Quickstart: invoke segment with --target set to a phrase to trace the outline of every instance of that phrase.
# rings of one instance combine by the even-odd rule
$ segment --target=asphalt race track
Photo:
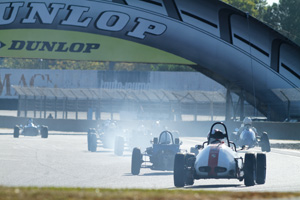
[[[49,139],[42,139],[39,137],[27,137],[21,136],[15,139],[12,135],[0,135],[0,185],[7,186],[36,186],[41,187],[45,186],[66,187],[92,187],[115,188],[153,188],[157,189],[164,188],[174,189],[172,172],[165,171],[153,171],[149,169],[141,169],[141,173],[138,177],[130,174],[131,162],[131,153],[128,152],[122,157],[115,156],[112,150],[100,148],[94,153],[87,151],[87,139],[86,135],[53,135],[49,134]],[[245,187],[243,183],[236,180],[201,180],[195,181],[195,185],[187,188],[192,189],[226,190],[235,191],[300,191],[300,151],[294,150],[272,149],[273,151],[267,154],[267,179],[265,185],[258,185],[251,187]],[[197,143],[197,138],[183,138],[183,148],[188,149]]]

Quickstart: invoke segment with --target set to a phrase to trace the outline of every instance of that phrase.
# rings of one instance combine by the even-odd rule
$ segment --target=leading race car
[[[174,166],[174,158],[176,153],[181,152],[180,145],[183,143],[179,141],[179,137],[174,139],[172,133],[168,131],[164,131],[160,134],[159,138],[155,137],[152,142],[152,147],[148,147],[144,153],[141,153],[140,148],[134,148],[132,154],[131,173],[134,175],[138,175],[141,168],[149,168],[153,170],[157,170],[172,171]]]
[[[41,138],[48,138],[48,128],[47,126],[43,126],[37,125],[34,123],[33,119],[29,119],[27,124],[23,126],[24,125],[16,125],[14,128],[14,132],[13,134],[14,138],[18,138],[20,135],[29,136],[36,136],[41,135]]]
[[[221,122],[217,122],[212,125],[208,136],[208,140],[201,145],[195,146],[200,150],[197,156],[193,153],[189,153],[185,154],[181,153],[176,153],[174,164],[174,185],[177,187],[183,187],[186,185],[193,185],[195,179],[237,179],[240,181],[244,181],[245,186],[252,186],[256,184],[264,184],[266,176],[266,155],[263,153],[246,153],[244,159],[237,153],[235,144],[229,141],[227,129],[225,125]],[[225,130],[214,129],[214,125],[220,125]]]

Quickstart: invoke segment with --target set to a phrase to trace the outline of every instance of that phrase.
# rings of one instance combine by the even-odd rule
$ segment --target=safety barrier
[[[296,140],[300,140],[300,123],[280,122],[253,122],[254,127],[260,132],[266,131],[271,139]],[[206,137],[208,133],[213,122],[211,121],[188,121],[184,122],[174,121],[160,121],[161,130],[166,127],[170,130],[176,130],[180,132],[180,136],[195,137]],[[55,131],[78,132],[87,132],[88,128],[95,128],[100,121],[92,120],[82,120],[60,119],[34,119],[37,124],[44,125],[48,126],[49,131]],[[12,132],[14,126],[20,124],[24,124],[27,122],[27,118],[20,117],[0,116],[0,128],[12,128]],[[123,127],[130,127],[134,128],[138,126],[142,122],[138,121],[118,121],[118,124]],[[225,122],[229,133],[233,131],[236,128],[240,127],[241,122]],[[153,125],[153,121],[143,121],[144,126],[149,126]]]

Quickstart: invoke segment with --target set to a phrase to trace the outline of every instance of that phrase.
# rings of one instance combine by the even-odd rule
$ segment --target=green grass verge
[[[109,200],[128,200],[132,199],[137,200],[141,199],[150,200],[174,200],[178,199],[189,200],[199,199],[204,200],[212,200],[250,199],[288,199],[286,198],[300,199],[300,193],[286,193],[268,192],[264,193],[258,192],[230,192],[212,191],[196,190],[198,191],[190,190],[152,190],[130,189],[111,189],[93,188],[95,189],[87,188],[57,188],[15,187],[0,187],[0,200],[13,200],[17,199],[28,200],[74,200],[78,199],[83,200],[94,200],[98,199]]]

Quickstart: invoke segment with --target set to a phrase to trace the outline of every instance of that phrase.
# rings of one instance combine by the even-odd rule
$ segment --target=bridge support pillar
[[[240,121],[242,121],[243,120],[245,116],[244,111],[244,100],[245,102],[244,97],[244,93],[245,92],[241,91],[240,96]]]
[[[225,121],[230,121],[232,116],[231,117],[232,105],[232,99],[230,89],[227,88],[226,97],[226,108]]]

